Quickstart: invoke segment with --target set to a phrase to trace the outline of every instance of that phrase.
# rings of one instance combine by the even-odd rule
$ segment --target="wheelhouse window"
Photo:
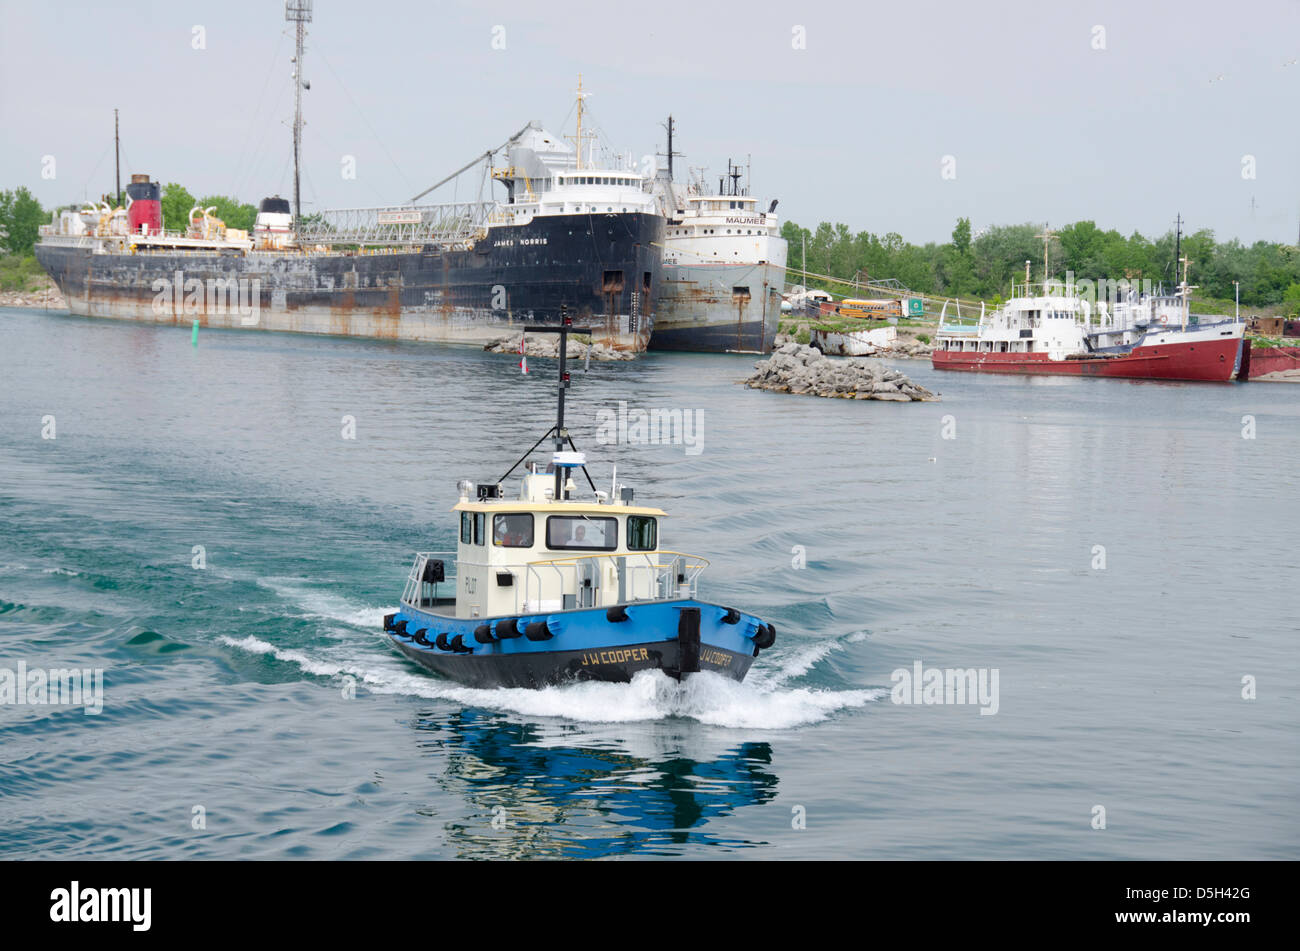
[[[617,519],[610,517],[550,516],[547,520],[547,548],[554,550],[582,550],[605,551],[614,550],[617,546]]]
[[[485,513],[477,512],[474,515],[474,539],[473,543],[476,545],[484,545],[486,541],[485,533],[486,519]]]
[[[493,526],[493,545],[499,547],[532,547],[534,538],[533,517],[531,513],[518,513],[516,514],[495,514]]]
[[[627,516],[627,548],[632,551],[651,551],[656,548],[657,538],[657,521],[654,517],[640,516]]]
[[[473,522],[472,513],[466,511],[461,513],[461,525],[460,542],[463,544],[472,544],[472,526]]]

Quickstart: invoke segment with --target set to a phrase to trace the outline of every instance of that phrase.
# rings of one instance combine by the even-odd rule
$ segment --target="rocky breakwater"
[[[746,387],[832,398],[889,401],[939,401],[937,395],[912,381],[898,370],[865,358],[828,358],[815,348],[791,342],[781,346],[769,359],[755,363],[756,373],[745,381]]]
[[[603,343],[588,344],[570,337],[565,355],[571,360],[586,360],[590,350],[590,359],[598,361],[622,361],[635,359],[635,353],[617,350]],[[525,335],[524,356],[559,359],[559,333]],[[483,349],[489,352],[520,355],[520,333],[495,339],[487,343]]]
[[[853,356],[877,356],[895,359],[929,359],[934,350],[933,344],[925,342],[915,337],[899,334],[896,338],[886,343],[877,344],[864,342],[854,344]],[[844,334],[835,334],[831,340],[814,341],[825,354],[837,356],[844,355],[837,347],[843,347],[845,340]],[[774,346],[779,347],[790,342],[797,342],[792,336],[778,333]]]
[[[62,294],[54,286],[37,291],[0,291],[0,307],[38,308],[66,310],[66,302]]]

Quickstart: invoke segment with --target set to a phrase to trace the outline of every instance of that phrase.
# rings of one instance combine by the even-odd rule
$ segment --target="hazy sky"
[[[947,240],[957,216],[970,216],[975,227],[1043,220],[1058,225],[1085,218],[1123,232],[1164,233],[1180,210],[1191,229],[1212,228],[1220,239],[1296,241],[1300,221],[1300,1],[1164,2],[849,3],[421,3],[316,1],[305,60],[304,202],[306,209],[399,203],[512,134],[531,118],[571,135],[573,94],[581,71],[596,120],[612,146],[639,156],[664,149],[663,118],[675,115],[683,164],[707,166],[714,180],[729,158],[752,156],[754,192],[806,227],[828,219],[878,233],[897,231],[911,241]],[[78,3],[55,0],[0,0],[0,189],[25,184],[48,206],[113,189],[112,109],[121,109],[124,182],[131,171],[254,202],[268,193],[291,194],[292,39],[280,0]],[[458,196],[449,186],[427,200],[471,197],[478,182],[464,176]],[[344,178],[344,156],[355,157],[356,177]]]

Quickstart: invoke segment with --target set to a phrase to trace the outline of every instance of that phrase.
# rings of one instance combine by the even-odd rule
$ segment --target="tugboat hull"
[[[627,683],[638,671],[658,669],[675,678],[703,670],[742,681],[763,644],[771,645],[775,630],[753,617],[728,608],[691,600],[668,602],[634,603],[607,608],[564,611],[547,615],[494,618],[455,618],[422,611],[407,605],[385,620],[386,634],[403,654],[431,671],[468,686],[484,688],[503,687],[534,688],[584,680]]]

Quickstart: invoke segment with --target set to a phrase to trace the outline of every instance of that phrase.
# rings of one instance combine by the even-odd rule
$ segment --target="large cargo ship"
[[[631,168],[599,167],[585,155],[580,89],[577,134],[573,147],[534,121],[489,155],[506,154],[505,166],[491,166],[491,180],[506,191],[502,200],[422,205],[411,202],[393,207],[328,211],[303,218],[296,195],[301,114],[295,115],[295,207],[279,197],[263,201],[253,234],[228,228],[208,210],[194,209],[184,227],[162,220],[157,184],[139,175],[128,190],[129,207],[64,212],[43,229],[35,253],[77,315],[210,326],[476,344],[539,324],[553,324],[563,305],[586,326],[598,328],[598,340],[620,350],[643,351],[650,341],[660,280],[664,220],[645,180]],[[301,84],[303,21],[299,18],[295,79]],[[289,19],[301,16],[303,4],[289,3]]]
[[[672,121],[670,117],[667,175],[654,183],[668,221],[663,246],[663,279],[656,309],[656,329],[651,341],[651,350],[771,352],[779,324],[786,271],[787,243],[781,236],[775,201],[763,212],[747,187],[740,184],[741,168],[728,163],[728,174],[719,180],[716,192],[700,173],[691,184],[682,187],[672,181]]]
[[[507,201],[487,207],[414,206],[326,213],[324,229],[294,240],[285,199],[264,200],[253,236],[229,229],[208,214],[193,214],[189,228],[171,232],[159,218],[142,224],[120,209],[65,213],[44,229],[35,254],[67,299],[69,311],[79,315],[211,326],[478,344],[537,323],[553,323],[563,304],[616,349],[644,351],[652,332],[664,223],[636,172],[572,166],[571,171],[548,171],[542,148],[571,160],[571,149],[532,124],[510,149],[510,166],[495,176],[511,188]]]

